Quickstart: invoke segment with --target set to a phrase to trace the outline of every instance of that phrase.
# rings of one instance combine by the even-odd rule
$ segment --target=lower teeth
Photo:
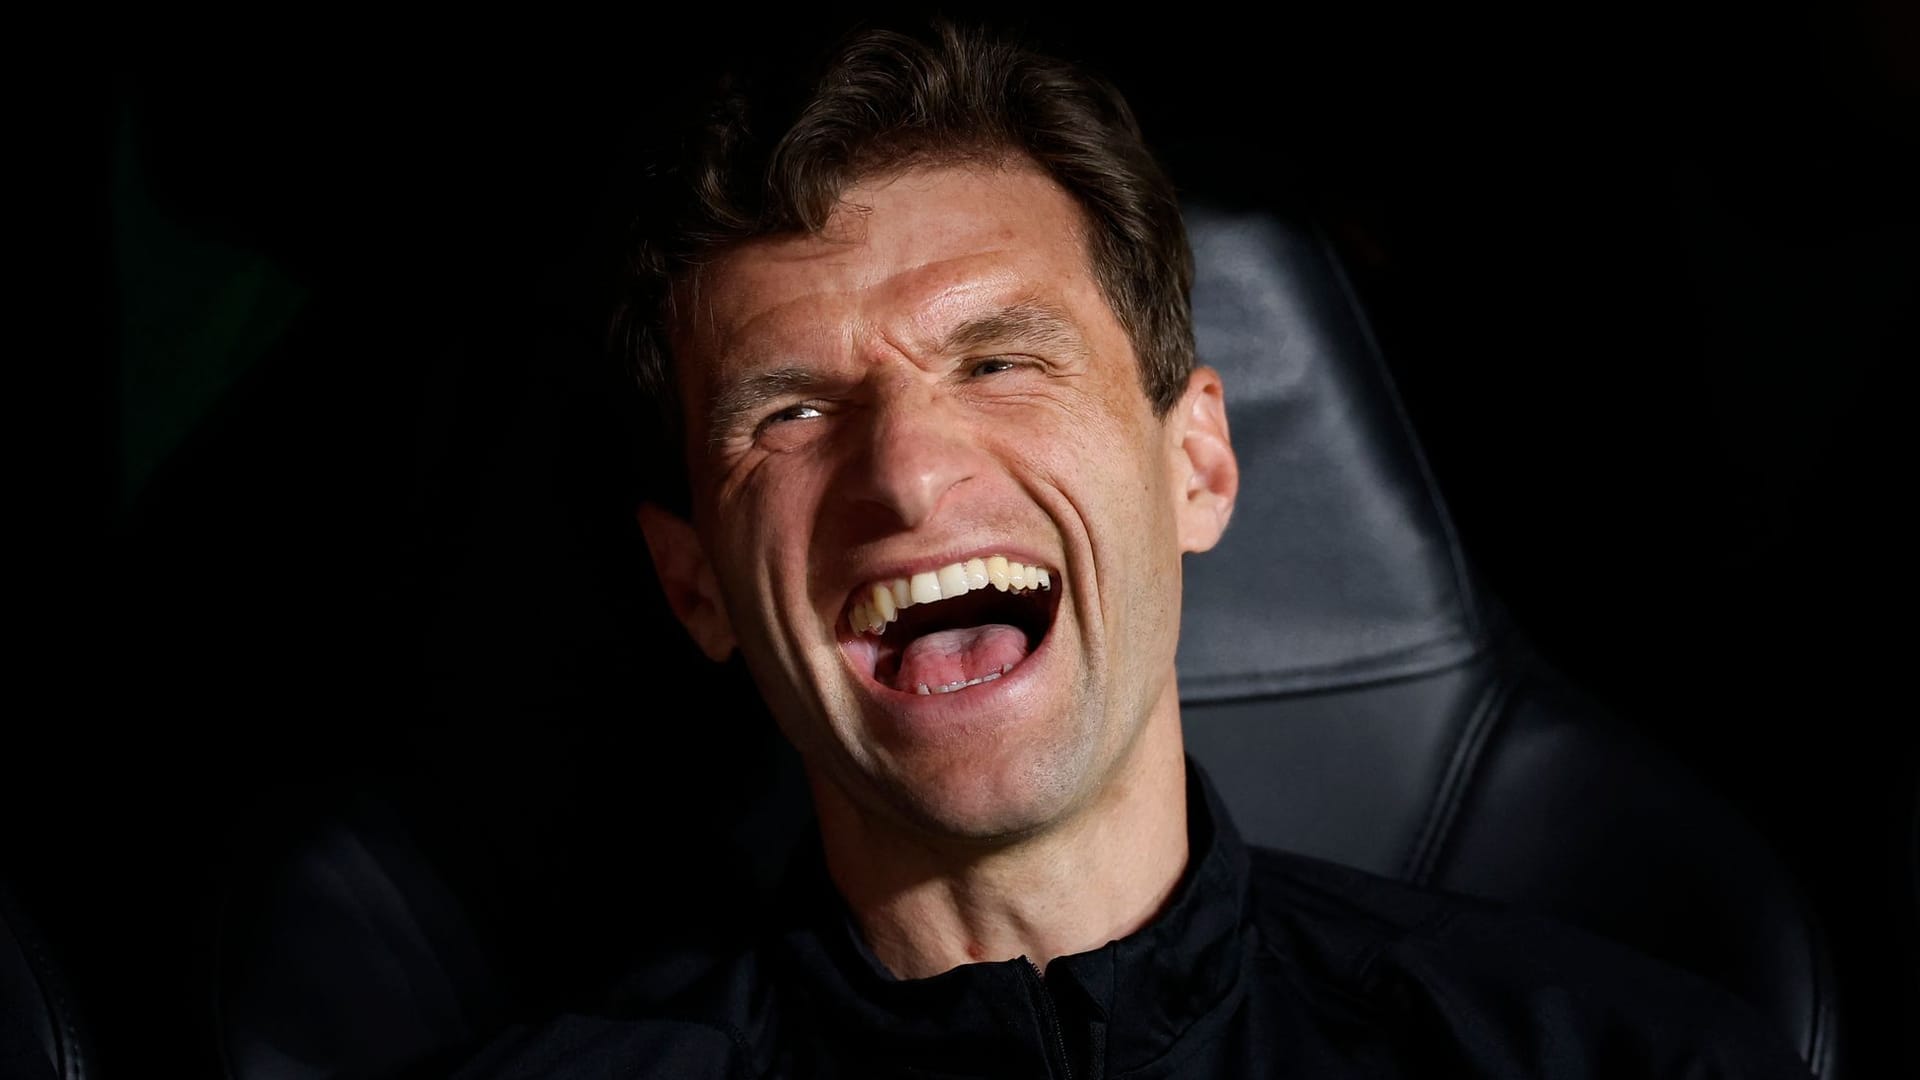
[[[961,689],[992,681],[1001,677],[1011,669],[1012,664],[1006,664],[998,671],[970,680],[953,682],[939,687],[929,688],[928,684],[920,683],[917,687],[917,693],[922,695],[951,693]]]

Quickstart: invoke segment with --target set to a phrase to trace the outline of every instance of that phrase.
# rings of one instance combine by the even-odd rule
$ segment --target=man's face
[[[642,519],[671,600],[705,650],[718,659],[737,643],[772,711],[819,785],[828,782],[862,811],[945,836],[984,839],[1031,834],[1086,804],[1113,778],[1146,724],[1178,722],[1173,664],[1179,619],[1181,552],[1212,545],[1232,497],[1197,499],[1193,439],[1212,440],[1232,470],[1216,376],[1204,369],[1165,422],[1152,414],[1131,343],[1092,276],[1078,206],[1049,178],[1030,168],[953,167],[907,171],[853,186],[823,234],[751,241],[702,271],[674,345],[688,418],[693,529],[650,510]]]

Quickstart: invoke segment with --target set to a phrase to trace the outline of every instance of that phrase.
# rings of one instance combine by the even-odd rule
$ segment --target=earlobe
[[[1221,379],[1215,369],[1199,365],[1190,378],[1186,392],[1175,407],[1177,424],[1175,454],[1178,538],[1182,552],[1201,552],[1212,548],[1226,530],[1237,494],[1240,473],[1230,439]]]
[[[712,570],[696,531],[688,520],[649,502],[640,506],[637,516],[668,604],[700,649],[715,662],[725,661],[737,644]]]

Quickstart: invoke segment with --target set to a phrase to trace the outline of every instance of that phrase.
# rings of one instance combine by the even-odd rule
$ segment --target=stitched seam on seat
[[[1514,688],[1513,682],[1495,672],[1478,699],[1464,726],[1414,842],[1403,865],[1402,878],[1425,886],[1434,872],[1451,833],[1460,807],[1478,769],[1488,738],[1505,712]]]
[[[1834,989],[1822,928],[1796,887],[1793,902],[1805,929],[1805,939],[1809,954],[1812,997],[1804,1056],[1810,1071],[1823,1080],[1829,1075],[1832,1062],[1822,1060],[1829,1052],[1833,1034]]]
[[[57,1044],[59,1076],[73,1080],[83,1080],[86,1074],[84,1063],[78,1052],[80,1037],[74,1011],[61,988],[52,983],[53,959],[42,942],[22,929],[16,936],[16,941],[30,958],[29,972],[56,1021],[54,1027],[61,1037]]]
[[[52,1017],[51,1027],[56,1035],[56,1074],[65,1080],[83,1080],[87,1074],[86,1059],[80,1049],[81,1038],[76,1011],[62,983],[51,951],[34,926],[30,926],[23,908],[16,912],[9,911],[13,940],[27,961],[27,971]],[[1,910],[14,907],[10,900]]]

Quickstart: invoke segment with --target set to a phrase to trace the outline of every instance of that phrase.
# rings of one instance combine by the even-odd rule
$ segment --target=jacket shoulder
[[[1252,849],[1252,914],[1269,961],[1289,978],[1353,1002],[1415,1043],[1469,1071],[1491,1069],[1504,1076],[1622,1075],[1807,1079],[1809,1072],[1781,1035],[1767,1026],[1753,1008],[1716,984],[1567,923],[1492,901],[1429,889],[1306,856]]]

